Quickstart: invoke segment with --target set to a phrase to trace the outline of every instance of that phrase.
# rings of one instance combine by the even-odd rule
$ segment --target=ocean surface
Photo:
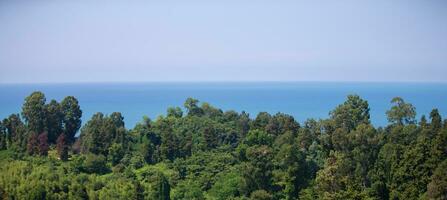
[[[224,110],[247,111],[253,119],[259,111],[266,111],[272,114],[281,112],[293,115],[297,121],[301,123],[309,118],[328,118],[329,112],[344,101],[349,94],[357,94],[368,101],[370,107],[371,121],[376,126],[384,126],[388,123],[385,113],[391,106],[390,102],[393,97],[399,96],[416,107],[418,118],[423,114],[428,115],[433,108],[438,108],[443,118],[447,117],[447,83],[383,83],[295,82],[221,83],[204,82],[200,83],[177,83],[93,83],[71,84],[0,84],[0,118],[2,119],[13,113],[20,113],[24,98],[34,91],[38,90],[44,92],[48,103],[51,99],[62,100],[65,96],[72,95],[79,100],[83,114],[82,120],[84,124],[95,112],[101,112],[109,114],[115,111],[121,112],[125,118],[126,128],[132,128],[145,115],[153,119],[166,113],[166,109],[171,106],[179,106],[183,108],[183,104],[186,98],[191,97],[196,98],[203,102],[207,102],[214,106]]]

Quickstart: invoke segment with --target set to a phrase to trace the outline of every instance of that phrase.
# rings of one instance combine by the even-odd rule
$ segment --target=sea
[[[189,97],[195,98],[202,102],[207,102],[223,111],[234,110],[238,112],[245,111],[249,113],[251,118],[255,118],[258,112],[265,111],[273,114],[280,112],[292,115],[298,122],[302,123],[309,118],[318,119],[325,119],[329,117],[329,112],[346,100],[347,95],[356,94],[368,101],[370,108],[371,122],[376,127],[388,125],[386,111],[392,106],[390,102],[393,97],[399,96],[416,107],[418,120],[422,115],[428,116],[432,108],[437,108],[443,117],[447,117],[447,83],[395,83],[337,82],[151,82],[149,83],[85,83],[31,84],[0,84],[0,118],[2,119],[14,113],[20,113],[25,97],[35,91],[41,91],[45,94],[47,102],[53,99],[60,101],[66,96],[75,96],[79,101],[83,114],[82,119],[83,123],[89,120],[94,113],[99,112],[107,114],[114,112],[121,112],[124,117],[126,128],[132,128],[146,116],[154,120],[161,115],[165,115],[168,107],[175,106],[183,107],[184,101]]]

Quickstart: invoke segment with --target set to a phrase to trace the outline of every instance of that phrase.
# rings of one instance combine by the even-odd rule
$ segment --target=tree
[[[277,169],[273,173],[275,184],[281,188],[283,194],[284,192],[285,199],[295,199],[298,195],[299,191],[307,185],[308,180],[311,176],[311,172],[307,166],[305,159],[305,154],[299,150],[297,145],[296,143],[292,144],[285,144],[281,146],[279,151],[276,155],[275,160],[277,164]]]
[[[271,148],[267,146],[263,145],[264,146],[257,146],[249,147],[246,152],[246,158],[248,159],[248,163],[245,166],[243,172],[246,193],[250,193],[253,191],[262,189],[266,190],[270,190],[271,182],[273,165],[272,161],[273,157],[273,153]]]
[[[180,183],[179,183],[173,191],[172,194],[172,200],[182,200],[186,199],[197,200],[205,200],[205,198],[201,189],[197,182],[193,181],[184,181]]]
[[[58,138],[57,139],[56,145],[56,149],[60,159],[63,161],[67,161],[68,159],[68,147],[65,134],[60,134]]]
[[[164,131],[161,136],[161,143],[160,148],[161,154],[164,159],[173,160],[174,160],[178,153],[179,147],[179,145],[177,137],[169,130],[165,131]]]
[[[31,132],[28,138],[27,147],[27,152],[29,155],[33,155],[38,153],[38,144],[39,146],[38,135],[36,135],[38,134]]]
[[[92,117],[85,125],[81,130],[81,140],[82,152],[90,152],[90,153],[107,155],[109,151],[109,147],[114,143],[121,144],[125,150],[127,139],[126,131],[124,125],[123,118],[120,113],[116,112],[109,116],[99,113],[95,113]]]
[[[144,139],[142,146],[140,150],[141,154],[146,162],[147,163],[151,164],[155,162],[154,156],[155,149],[154,145],[150,141],[146,139],[145,141]]]
[[[167,117],[181,118],[183,116],[183,112],[180,107],[169,107],[167,110]]]
[[[112,122],[113,125],[118,128],[121,127],[125,127],[124,118],[120,112],[113,112],[109,117],[109,118]]]
[[[0,122],[0,150],[5,150],[7,147],[7,134],[6,129],[3,125],[1,121]]]
[[[48,135],[45,131],[44,133],[41,133],[38,137],[38,152],[40,156],[47,156],[48,154],[49,145],[48,142]]]
[[[241,190],[243,179],[239,173],[232,171],[228,173],[221,173],[219,177],[215,183],[209,191],[208,189],[208,194],[215,199],[220,200],[224,200],[241,195]]]
[[[427,187],[427,195],[429,199],[446,199],[447,197],[447,160],[444,160],[443,162],[439,164],[439,165],[434,172],[430,182]]]
[[[48,134],[48,139],[50,144],[55,144],[57,139],[62,132],[62,128],[63,114],[61,110],[60,104],[55,100],[51,100],[49,104],[46,105],[46,109],[47,117],[46,127]]]
[[[216,118],[224,116],[223,115],[223,111],[212,106],[208,103],[204,102],[201,106],[201,110],[203,111],[204,116],[208,117],[212,119],[216,119]]]
[[[81,126],[81,122],[82,112],[78,103],[78,101],[75,97],[71,96],[67,96],[62,100],[60,104],[63,115],[63,132],[66,134],[68,143],[70,143],[74,142],[74,138],[77,132]]]
[[[113,143],[109,148],[109,152],[108,154],[110,162],[111,160],[112,166],[114,166],[120,162],[123,157],[125,152],[124,151],[123,146],[121,144]]]
[[[442,119],[439,113],[438,109],[433,109],[430,113],[430,117],[431,121],[430,125],[433,131],[437,132],[438,131],[442,128]]]
[[[111,142],[112,138],[109,138],[107,134],[109,133],[105,124],[105,116],[101,113],[95,113],[92,117],[84,126],[81,131],[80,137],[81,139],[81,151],[84,153],[107,154],[108,149],[107,142]]]
[[[97,155],[89,153],[86,156],[82,167],[85,172],[90,173],[95,173],[102,174],[107,172],[108,170],[107,166],[106,165],[106,160],[105,156],[101,155]]]
[[[217,147],[218,143],[218,137],[216,131],[213,127],[209,126],[207,128],[206,126],[203,132],[203,137],[205,141],[205,144],[208,149],[211,149]]]
[[[3,120],[3,125],[5,129],[6,133],[6,140],[7,144],[6,144],[8,149],[14,149],[18,151],[25,151],[27,148],[28,137],[24,123],[22,122],[20,117],[19,114],[12,114],[7,118]]]
[[[416,111],[415,107],[411,104],[410,103],[406,103],[402,98],[398,97],[394,97],[391,101],[392,104],[394,104],[391,108],[391,109],[386,112],[388,120],[390,123],[394,123],[400,125],[406,124],[410,124],[415,122]]]
[[[250,199],[253,200],[272,200],[273,198],[273,196],[271,194],[264,190],[257,190],[253,192],[252,192],[250,196]]]
[[[252,127],[255,129],[265,130],[265,129],[272,117],[269,113],[265,112],[259,112],[254,121],[252,123]]]
[[[32,94],[27,97],[26,96],[25,102],[22,107],[22,114],[24,118],[27,123],[30,130],[39,133],[41,133],[45,131],[46,123],[46,108],[45,104],[46,100],[45,95],[41,92],[33,92]]]
[[[369,112],[370,109],[367,101],[362,99],[357,95],[348,95],[347,100],[342,104],[338,106],[334,110],[330,112],[331,118],[334,122],[336,128],[342,128],[348,132],[352,130],[360,124],[362,123],[369,124],[370,115]]]
[[[167,200],[171,199],[170,198],[170,185],[165,175],[160,172],[157,171],[142,182],[142,184],[145,190],[144,196],[148,199]]]
[[[191,98],[187,98],[184,104],[184,106],[187,110],[188,114],[188,116],[199,116],[203,115],[203,110],[197,105],[199,101],[196,99]]]

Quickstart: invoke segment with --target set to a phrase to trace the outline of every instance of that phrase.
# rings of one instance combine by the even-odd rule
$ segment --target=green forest
[[[55,100],[48,101],[42,92],[33,92],[24,101],[21,112],[3,119],[0,124],[0,196],[4,199],[129,199],[178,200],[182,199],[201,200],[251,199],[256,200],[298,199],[302,200],[325,199],[390,199],[394,200],[425,199],[447,199],[447,120],[443,120],[436,108],[416,120],[416,108],[410,103],[399,97],[391,98],[389,110],[385,113],[389,122],[386,127],[376,127],[371,124],[369,103],[357,95],[350,95],[330,112],[327,119],[309,119],[299,124],[292,116],[284,113],[274,113],[260,112],[254,117],[245,112],[225,111],[193,98],[186,99],[183,106],[167,108],[166,114],[153,119],[145,117],[133,128],[125,127],[124,116],[119,112],[94,114],[87,122],[81,122],[82,110],[76,97],[68,96],[59,102]]]

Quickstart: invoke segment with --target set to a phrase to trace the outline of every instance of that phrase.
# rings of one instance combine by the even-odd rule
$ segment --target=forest
[[[193,98],[186,99],[183,106],[167,108],[166,114],[153,119],[145,117],[133,128],[126,128],[123,115],[119,112],[94,114],[88,121],[81,123],[82,110],[76,97],[68,96],[59,102],[55,100],[48,101],[43,93],[36,91],[25,98],[21,113],[12,114],[0,122],[0,196],[4,199],[125,199],[178,200],[182,199],[201,200],[207,199],[216,200],[255,200],[372,199],[382,200],[417,199],[447,199],[447,120],[443,120],[438,110],[434,109],[416,120],[416,107],[398,96],[391,100],[389,109],[385,114],[389,122],[385,127],[376,127],[371,123],[368,102],[357,95],[348,95],[346,100],[331,111],[327,119],[309,119],[302,123],[297,122],[293,116],[283,113],[260,112],[254,117],[245,112],[225,111]]]

